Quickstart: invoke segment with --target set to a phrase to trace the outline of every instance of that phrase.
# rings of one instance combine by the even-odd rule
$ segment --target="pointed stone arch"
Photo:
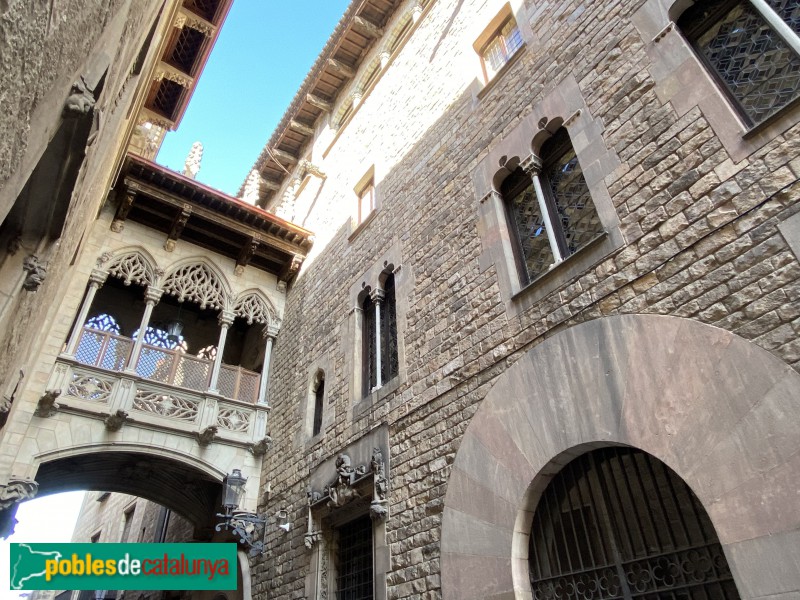
[[[144,286],[155,285],[161,271],[158,267],[156,261],[148,251],[140,247],[122,248],[115,252],[106,264],[105,269],[109,275],[121,280],[127,286],[133,283]]]
[[[230,285],[219,268],[205,258],[190,258],[172,265],[165,273],[162,286],[164,293],[176,297],[180,302],[187,301],[196,302],[203,309],[210,308],[220,310],[227,310],[231,304],[232,293]]]
[[[233,305],[233,311],[235,315],[244,319],[249,325],[255,323],[266,325],[277,322],[277,313],[274,306],[267,296],[257,289],[251,289],[241,292],[236,298]]]
[[[596,447],[622,445],[645,451],[670,467],[695,492],[715,527],[742,598],[751,598],[798,594],[800,582],[796,550],[800,545],[800,515],[796,509],[800,464],[800,446],[795,415],[800,414],[800,375],[769,352],[727,331],[682,318],[649,315],[628,315],[599,319],[564,330],[523,354],[494,384],[464,433],[449,477],[442,522],[442,598],[464,600],[492,597],[532,598],[528,569],[528,544],[534,512],[544,490],[555,475],[574,458]]]

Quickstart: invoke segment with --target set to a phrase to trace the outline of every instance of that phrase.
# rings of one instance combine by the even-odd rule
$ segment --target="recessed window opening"
[[[372,520],[366,515],[339,527],[336,531],[338,551],[335,558],[336,574],[336,600],[373,600],[373,583],[374,577],[373,562]]]
[[[479,51],[481,57],[484,75],[487,82],[493,78],[497,73],[523,45],[522,37],[516,22],[513,16],[508,16],[502,24],[497,28],[488,41]]]
[[[522,282],[526,284],[587,245],[603,233],[603,227],[598,215],[582,170],[566,129],[562,127],[543,144],[539,153],[541,163],[528,174],[518,168],[503,182],[501,189],[515,241],[515,252]]]
[[[746,123],[751,127],[761,123],[800,96],[800,4],[783,0],[768,0],[764,2],[751,2],[744,0],[708,0],[697,2],[685,11],[678,20],[678,26]]]
[[[313,391],[314,395],[314,410],[312,430],[312,436],[318,435],[321,431],[324,405],[325,383],[325,378],[324,374],[321,370],[315,378],[315,382]]]
[[[375,197],[374,180],[370,180],[358,193],[358,224],[363,223],[366,219],[375,209]]]

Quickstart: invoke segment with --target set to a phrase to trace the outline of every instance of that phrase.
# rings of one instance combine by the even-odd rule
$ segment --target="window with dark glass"
[[[318,377],[318,381],[314,393],[315,402],[314,403],[314,416],[313,421],[312,436],[316,436],[321,432],[323,408],[324,392],[325,383],[324,376]]]
[[[395,282],[393,274],[388,274],[375,300],[368,294],[362,302],[362,395],[365,396],[397,376],[399,369]],[[376,301],[379,307],[376,312]]]
[[[501,193],[504,197],[516,244],[515,250],[522,283],[526,284],[584,247],[604,232],[582,170],[566,129],[562,127],[543,144],[539,153],[541,164],[531,175],[518,168],[502,184]]]
[[[362,383],[362,396],[368,396],[370,391],[376,387],[377,381],[376,361],[377,357],[376,346],[376,321],[375,310],[373,302],[367,293],[362,303]]]
[[[630,448],[604,448],[587,453],[571,461],[551,480],[540,499],[534,515],[529,546],[529,570],[534,599],[563,600],[581,598],[612,600],[656,599],[707,600],[738,600],[739,595],[715,530],[704,508],[687,484],[671,469],[649,454]]]
[[[708,69],[714,76],[748,125],[758,125],[800,96],[800,0],[707,0],[697,2],[683,13],[678,21],[678,25]]]
[[[373,565],[372,522],[370,516],[366,515],[344,525],[337,530],[338,538],[338,548],[336,566],[336,600],[373,600]]]

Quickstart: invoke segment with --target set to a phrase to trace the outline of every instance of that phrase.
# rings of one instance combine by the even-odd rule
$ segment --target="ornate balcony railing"
[[[208,390],[213,369],[213,361],[184,353],[179,350],[172,350],[143,343],[135,369],[136,374],[145,379],[203,393]],[[110,371],[124,371],[134,343],[131,339],[111,333],[90,328],[84,328],[74,358],[80,363]],[[222,364],[217,385],[220,396],[250,403],[257,403],[260,384],[260,374],[235,366]]]
[[[222,398],[218,395],[182,388],[129,372],[106,369],[98,354],[97,365],[90,366],[67,356],[57,360],[46,389],[58,392],[57,410],[95,416],[103,419],[122,411],[129,426],[160,429],[197,436],[199,440],[212,429],[213,433],[204,443],[213,442],[244,447],[254,447],[263,442],[266,436],[269,406]]]

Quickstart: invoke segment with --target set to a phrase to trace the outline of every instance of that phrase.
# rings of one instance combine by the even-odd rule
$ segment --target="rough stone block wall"
[[[271,433],[276,443],[265,459],[265,481],[271,482],[268,510],[287,508],[295,525],[288,535],[270,535],[267,555],[254,561],[255,593],[274,599],[303,598],[312,555],[303,547],[307,474],[319,463],[382,422],[390,423],[391,485],[387,538],[392,556],[388,579],[388,598],[437,598],[440,594],[440,522],[449,469],[469,421],[495,380],[524,352],[571,325],[606,315],[644,313],[679,316],[724,328],[754,342],[800,371],[800,265],[777,227],[800,209],[799,126],[786,130],[739,162],[733,160],[698,107],[683,114],[657,96],[645,42],[627,17],[644,2],[528,2],[524,8],[535,37],[518,61],[479,97],[470,81],[458,77],[455,66],[475,59],[472,34],[501,7],[476,1],[438,0],[428,12],[421,25],[324,160],[314,155],[328,175],[328,182],[305,225],[311,229],[328,224],[333,230],[319,232],[315,257],[287,295],[286,313],[271,372]],[[547,91],[569,74],[575,77],[592,116],[602,122],[605,145],[617,154],[621,164],[605,181],[618,216],[624,245],[515,315],[508,313],[495,266],[480,261],[485,241],[479,234],[478,202],[469,176],[484,154],[513,129]],[[353,419],[348,364],[361,351],[344,343],[350,323],[349,288],[395,242],[401,245],[402,269],[413,274],[413,292],[397,301],[405,316],[405,379],[364,414]],[[352,209],[352,186],[334,181],[357,181],[370,159],[387,166],[377,184],[380,208],[370,223],[350,239],[350,225],[334,217]],[[305,374],[320,361],[327,361],[325,411],[334,411],[324,435],[309,442],[303,428],[309,385]]]
[[[5,310],[0,317],[0,351],[12,360],[1,361],[0,374],[4,394],[10,394],[22,368],[30,381],[30,358],[37,353],[39,341],[28,333],[38,329],[34,324],[51,323],[59,307],[58,301],[77,257],[88,224],[92,222],[105,199],[139,77],[131,74],[131,67],[158,12],[158,1],[133,2],[129,0],[101,3],[80,1],[58,2],[54,1],[40,3],[12,1],[0,13],[0,96],[5,111],[0,123],[0,213],[4,220],[59,124],[64,103],[72,85],[82,74],[108,65],[102,93],[95,108],[102,111],[102,124],[95,139],[89,146],[75,185],[65,226],[58,241],[39,249],[25,244],[13,257],[5,247],[0,254],[0,272],[5,283],[0,298]],[[37,251],[48,269],[45,283],[34,293],[22,291],[21,257]]]

